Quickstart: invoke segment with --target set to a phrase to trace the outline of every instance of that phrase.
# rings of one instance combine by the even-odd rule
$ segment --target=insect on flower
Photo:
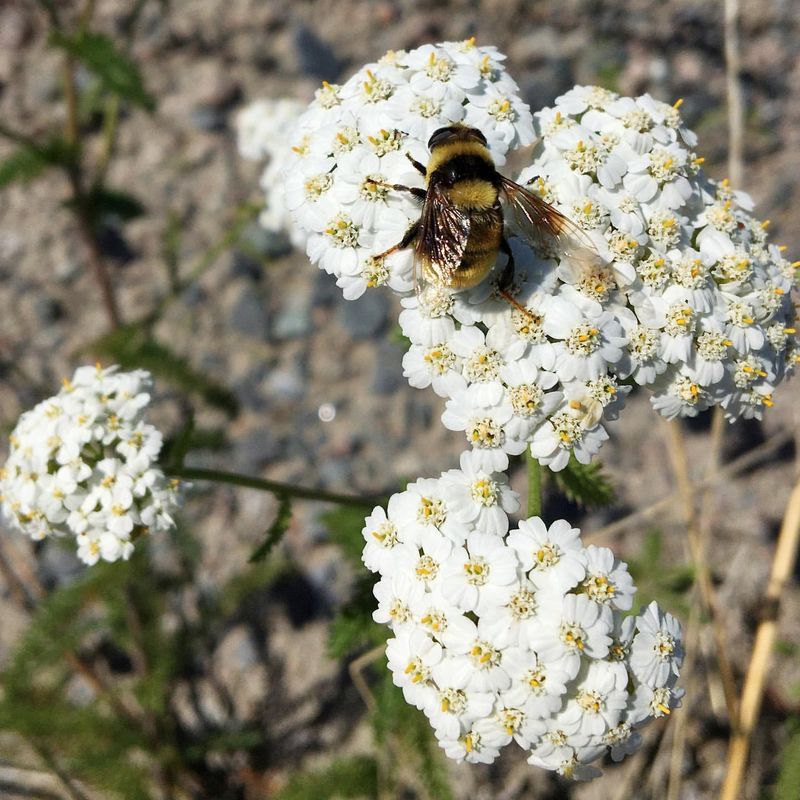
[[[392,183],[391,189],[408,192],[423,202],[420,219],[410,226],[401,241],[376,257],[381,258],[414,244],[414,279],[417,292],[423,284],[432,284],[454,290],[468,289],[477,285],[490,273],[501,251],[508,257],[498,281],[498,293],[510,304],[527,314],[526,309],[514,299],[510,291],[514,273],[514,258],[505,233],[503,204],[512,212],[517,234],[539,254],[558,253],[584,265],[594,265],[600,256],[577,226],[555,208],[524,187],[498,172],[487,145],[487,139],[479,129],[462,124],[452,124],[434,131],[428,143],[431,156],[426,167],[408,155],[415,168],[425,176],[426,189]]]

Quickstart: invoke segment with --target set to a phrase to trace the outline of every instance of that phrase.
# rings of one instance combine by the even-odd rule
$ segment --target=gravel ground
[[[258,167],[238,157],[232,120],[238,107],[261,96],[309,98],[321,79],[340,79],[385,51],[474,35],[508,54],[508,68],[535,109],[578,82],[600,82],[627,94],[648,91],[665,101],[684,97],[683,112],[698,134],[707,169],[715,178],[726,175],[727,140],[722,5],[687,0],[533,3],[516,0],[417,2],[186,0],[166,5],[147,3],[133,52],[159,105],[152,117],[137,111],[125,116],[108,180],[142,198],[148,213],[103,242],[125,319],[133,320],[151,309],[168,288],[160,241],[171,214],[181,222],[180,264],[189,267],[223,234],[237,205],[258,198]],[[355,303],[345,303],[330,279],[253,225],[246,231],[247,248],[226,252],[166,309],[155,333],[194,365],[234,390],[242,411],[230,424],[218,411],[200,409],[200,425],[226,428],[230,449],[214,463],[233,469],[338,491],[380,492],[410,477],[436,474],[455,465],[461,442],[439,424],[440,399],[407,386],[401,375],[402,347],[391,338],[399,307],[387,294],[371,293]],[[351,575],[319,523],[320,507],[299,504],[285,548],[307,583],[290,589],[287,602],[261,607],[258,619],[232,625],[213,654],[208,671],[232,696],[233,710],[216,709],[211,681],[205,695],[210,714],[231,713],[243,721],[262,715],[273,741],[286,737],[285,756],[248,796],[266,797],[298,763],[317,764],[329,751],[364,752],[371,747],[360,699],[325,651],[326,614],[349,592]],[[60,205],[67,188],[56,174],[0,195],[0,428],[11,428],[18,415],[73,370],[82,347],[105,330],[105,317],[71,218]],[[742,0],[742,80],[746,105],[745,182],[775,238],[800,253],[800,228],[794,204],[800,183],[800,4],[778,0],[768,4]],[[713,538],[709,559],[735,672],[744,671],[776,533],[794,477],[792,442],[743,476],[723,482],[706,500]],[[0,5],[0,120],[22,131],[40,132],[63,118],[58,56],[46,47],[43,18],[22,2]],[[634,396],[601,456],[620,493],[615,509],[591,514],[566,509],[587,534],[674,491],[664,435],[642,392]],[[505,756],[492,767],[450,767],[458,798],[666,797],[668,751],[651,769],[635,758],[588,786],[567,789],[528,768],[520,756]],[[191,503],[187,513],[202,547],[201,580],[213,585],[236,575],[275,511],[271,497],[222,487]],[[711,631],[703,628],[690,694],[682,798],[711,798],[722,780],[727,729],[714,670]],[[794,644],[776,655],[748,782],[749,797],[767,797],[785,718],[797,710],[800,593],[793,584],[782,607],[780,640]],[[678,500],[655,520],[603,539],[624,559],[638,556],[647,526],[662,531],[666,565],[685,564],[688,554]],[[733,458],[767,438],[797,429],[796,384],[782,387],[765,422],[727,428],[725,458]],[[18,564],[55,583],[75,574],[75,563],[49,547],[35,556],[29,543],[6,537],[3,545]],[[28,621],[6,585],[0,601],[0,661]],[[708,419],[686,427],[691,470],[703,474],[708,447]],[[99,29],[114,32],[128,4],[122,0],[98,0]],[[179,421],[167,390],[155,414],[168,429]],[[310,591],[317,606],[296,625],[291,608]],[[336,409],[334,420],[322,423],[317,410],[327,402]],[[655,724],[645,738],[655,748],[663,733]],[[547,514],[562,514],[564,506],[552,501]],[[525,478],[520,471],[511,480],[522,492]],[[99,148],[99,134],[90,134],[89,148]]]

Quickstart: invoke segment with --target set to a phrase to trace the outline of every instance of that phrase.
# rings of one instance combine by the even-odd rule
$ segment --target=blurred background
[[[439,424],[440,398],[409,387],[402,375],[396,301],[379,290],[351,302],[281,234],[258,227],[260,166],[238,156],[234,123],[237,112],[254,99],[289,97],[307,102],[322,80],[339,81],[388,50],[474,36],[508,54],[507,66],[534,111],[577,83],[596,83],[624,94],[649,93],[681,107],[712,177],[737,176],[792,257],[800,253],[800,4],[787,0],[742,0],[731,57],[740,59],[738,74],[726,70],[725,3],[683,0],[402,2],[231,0],[115,0],[40,2],[0,3],[0,427],[6,437],[22,411],[56,391],[77,364],[95,360],[152,369],[159,388],[152,421],[176,438],[191,414],[196,422],[187,461],[352,494],[388,494],[410,479],[455,467],[462,441]],[[58,541],[35,544],[2,531],[0,540],[0,798],[333,798],[711,798],[720,791],[730,728],[711,624],[698,609],[686,526],[698,524],[708,544],[708,565],[734,679],[739,686],[747,664],[777,531],[795,475],[796,384],[787,384],[764,420],[717,429],[706,414],[684,425],[689,472],[696,481],[716,470],[715,455],[732,468],[698,497],[699,515],[687,518],[667,451],[666,425],[659,425],[643,392],[636,393],[600,455],[617,493],[612,506],[585,510],[551,491],[544,516],[564,516],[631,564],[644,604],[655,598],[689,625],[692,655],[685,671],[685,708],[647,728],[643,750],[590,785],[574,786],[526,765],[522,751],[509,747],[493,766],[458,766],[440,759],[418,719],[393,692],[380,659],[363,668],[368,694],[355,689],[350,665],[381,641],[367,621],[371,594],[358,563],[363,512],[297,500],[289,517],[270,494],[197,484],[191,491],[177,534],[139,549],[133,561],[86,571]],[[778,641],[746,778],[746,798],[800,798],[800,593],[793,582],[782,602]],[[743,145],[740,163],[730,164],[729,88],[741,92]],[[250,565],[247,559],[276,523],[286,534],[265,560]],[[100,274],[106,274],[117,298],[117,320],[102,301]],[[78,183],[63,153],[79,153]],[[524,494],[524,468],[512,472],[512,485]],[[82,26],[99,38],[67,38]]]

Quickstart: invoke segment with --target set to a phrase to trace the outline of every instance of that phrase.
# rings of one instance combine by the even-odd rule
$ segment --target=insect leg
[[[420,221],[418,220],[409,227],[400,242],[399,242],[383,252],[374,256],[375,260],[384,258],[393,253],[409,246],[418,234],[420,226]]]
[[[500,276],[498,283],[498,288],[502,291],[507,291],[511,286],[513,279],[515,266],[513,254],[509,244],[505,236],[503,236],[500,245],[500,251],[507,255],[507,263]]]
[[[426,198],[427,194],[426,190],[416,187],[409,187],[399,184],[392,184],[391,187],[395,190],[402,191],[406,191],[410,193],[419,199],[423,200]]]
[[[400,184],[391,184],[380,181],[371,181],[373,180],[367,182],[369,183],[378,186],[399,191],[405,191],[410,193],[419,199],[423,200],[426,198],[427,194],[426,190],[416,187],[410,187]]]
[[[424,175],[428,174],[426,168],[418,161],[411,156],[407,151],[406,156],[412,164],[417,170],[420,174]]]
[[[510,291],[514,275],[514,260],[512,251],[505,236],[501,239],[500,251],[507,255],[508,260],[498,281],[498,294],[501,297],[514,308],[534,320],[535,318],[531,311],[514,298]]]

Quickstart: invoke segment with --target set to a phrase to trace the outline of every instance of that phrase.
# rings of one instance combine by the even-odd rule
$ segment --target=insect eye
[[[436,130],[431,136],[428,143],[428,148],[429,150],[440,144],[451,136],[454,132],[452,126],[447,126]]]
[[[474,133],[479,140],[480,140],[482,144],[487,145],[488,143],[486,138],[483,133],[479,130],[477,129],[473,129]]]

